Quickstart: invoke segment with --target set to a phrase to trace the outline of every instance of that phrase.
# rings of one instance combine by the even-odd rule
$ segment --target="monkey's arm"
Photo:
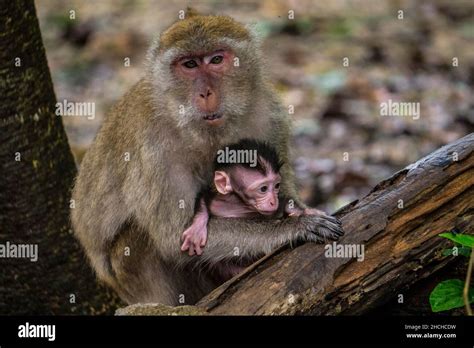
[[[298,241],[317,242],[323,242],[329,240],[337,240],[343,233],[340,222],[336,219],[328,216],[324,217],[313,215],[302,215],[304,216],[281,219],[268,220],[258,219],[230,218],[219,218],[211,217],[208,223],[208,232],[209,236],[205,251],[200,258],[200,262],[217,262],[238,257],[252,259],[261,256],[282,245]]]
[[[327,215],[325,212],[314,208],[304,208],[304,209],[297,206],[292,205],[287,202],[286,203],[284,207],[284,214],[294,217],[300,216],[304,214],[305,215],[319,215],[323,216]]]

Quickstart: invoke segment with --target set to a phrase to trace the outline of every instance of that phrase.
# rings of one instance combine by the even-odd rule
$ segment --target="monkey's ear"
[[[230,179],[227,173],[223,171],[215,171],[214,182],[215,185],[218,192],[225,195],[233,191],[230,181]]]

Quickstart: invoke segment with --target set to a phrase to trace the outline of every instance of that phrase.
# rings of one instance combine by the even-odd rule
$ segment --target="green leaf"
[[[444,256],[448,256],[452,255],[453,249],[445,249],[442,251],[442,255]]]
[[[463,295],[464,281],[457,279],[452,279],[441,282],[437,285],[430,294],[429,301],[433,312],[438,312],[452,309],[457,308],[464,306]],[[474,289],[470,287],[469,294],[469,301],[474,303]]]
[[[466,257],[470,257],[471,251],[472,253],[471,248],[467,247],[463,247],[465,246],[461,247],[460,247],[458,251],[458,254]]]
[[[462,246],[458,247],[459,246],[454,246],[456,247],[445,249],[442,252],[443,257],[444,256],[452,256],[450,255],[456,256],[463,255],[461,256],[469,257],[471,252],[471,248]]]
[[[439,234],[439,236],[449,239],[464,246],[472,248],[474,247],[474,236],[470,235],[462,234],[454,234],[450,232],[446,233]]]

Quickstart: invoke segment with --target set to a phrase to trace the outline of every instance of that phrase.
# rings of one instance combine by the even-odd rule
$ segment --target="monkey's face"
[[[281,177],[279,174],[270,170],[265,174],[257,170],[241,167],[237,167],[232,171],[231,180],[234,190],[246,204],[262,215],[272,215],[277,211],[279,204],[279,200],[278,196],[280,187]]]
[[[228,49],[219,49],[215,51],[200,53],[195,52],[178,58],[172,63],[172,68],[176,77],[181,81],[183,86],[187,86],[188,103],[192,106],[194,118],[198,121],[214,127],[222,125],[225,121],[224,111],[222,107],[222,102],[223,82],[225,77],[230,75],[233,65],[234,53]]]
[[[194,16],[177,22],[162,34],[157,45],[151,47],[148,57],[152,75],[152,83],[157,91],[156,98],[164,101],[168,108],[171,117],[176,118],[178,126],[191,131],[206,131],[213,135],[226,129],[231,131],[251,117],[250,106],[257,90],[256,82],[260,77],[260,55],[253,36],[247,28],[229,17],[221,16]]]

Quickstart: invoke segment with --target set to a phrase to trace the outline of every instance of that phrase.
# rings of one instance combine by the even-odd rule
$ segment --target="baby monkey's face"
[[[281,178],[280,174],[275,172],[269,168],[265,174],[258,170],[242,166],[238,166],[231,169],[229,173],[231,185],[234,192],[241,198],[244,203],[258,212],[263,215],[272,215],[278,210],[279,202],[278,193],[279,193]]]

